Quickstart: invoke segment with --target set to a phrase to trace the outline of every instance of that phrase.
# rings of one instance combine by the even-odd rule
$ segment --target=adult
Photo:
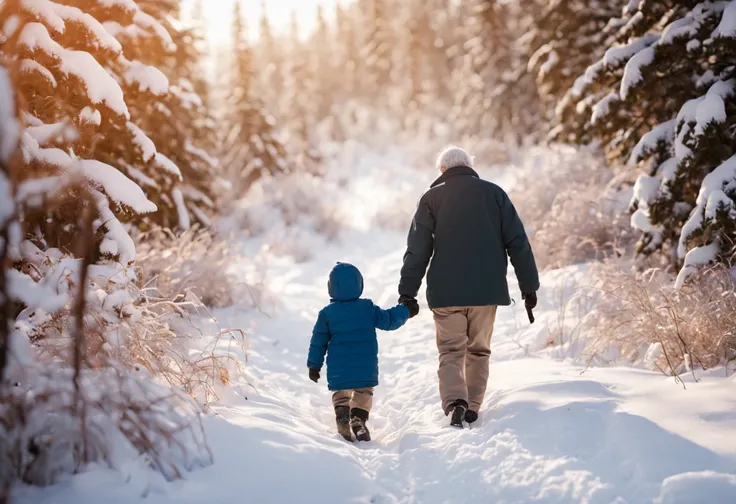
[[[490,347],[497,307],[511,305],[511,300],[507,280],[508,255],[513,266],[526,307],[530,310],[536,306],[539,277],[533,253],[523,225],[512,202],[502,188],[479,177],[473,166],[473,159],[462,149],[454,146],[446,149],[438,156],[437,165],[441,175],[420,200],[409,231],[399,287],[399,303],[413,305],[428,267],[426,299],[434,317],[439,358],[439,387],[443,410],[446,416],[452,413],[451,425],[462,428],[463,420],[469,423],[476,421],[485,395],[489,374]]]

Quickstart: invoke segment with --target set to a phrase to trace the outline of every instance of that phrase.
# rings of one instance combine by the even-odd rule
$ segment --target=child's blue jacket
[[[309,350],[307,366],[311,369],[320,370],[327,354],[327,375],[328,387],[331,391],[372,387],[378,386],[378,346],[376,329],[391,331],[398,329],[405,324],[409,316],[409,310],[401,304],[385,311],[369,300],[360,298],[363,290],[363,279],[361,273],[354,265],[339,262],[330,273],[328,288],[331,302],[320,311],[312,335]]]

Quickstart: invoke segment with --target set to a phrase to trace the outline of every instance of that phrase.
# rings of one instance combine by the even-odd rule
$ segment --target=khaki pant
[[[350,389],[337,391],[333,393],[332,400],[334,407],[345,406],[370,412],[372,407],[374,388],[362,388],[353,390]]]
[[[437,334],[437,344],[439,352],[439,386],[443,409],[446,413],[453,402],[460,399],[467,401],[470,409],[477,412],[482,405],[489,375],[489,364],[491,339],[497,310],[497,306],[480,306],[478,307],[459,307],[441,308],[433,310]]]

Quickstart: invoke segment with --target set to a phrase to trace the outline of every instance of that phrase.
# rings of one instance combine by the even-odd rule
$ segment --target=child
[[[309,378],[317,384],[326,353],[328,389],[334,392],[332,400],[336,416],[337,430],[347,441],[352,441],[351,428],[358,441],[370,441],[370,433],[366,426],[372,404],[374,387],[378,385],[378,346],[376,328],[387,331],[397,330],[418,313],[418,305],[414,302],[384,310],[373,304],[372,300],[360,298],[363,291],[363,277],[354,265],[338,262],[329,275],[328,289],[331,300],[320,312],[313,330],[308,357]]]

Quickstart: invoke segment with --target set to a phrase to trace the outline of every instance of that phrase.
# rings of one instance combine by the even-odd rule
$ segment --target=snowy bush
[[[315,249],[322,243],[338,239],[344,226],[339,205],[342,192],[337,184],[308,173],[298,173],[264,177],[253,184],[247,196],[236,204],[231,217],[222,223],[221,232],[230,232],[241,229],[258,238],[267,250],[278,255],[290,256],[302,262],[312,258]]]
[[[557,107],[559,126],[550,134],[555,138],[579,142],[602,141],[613,158],[640,164],[647,172],[638,182],[633,204],[632,226],[642,234],[639,251],[647,254],[659,250],[665,251],[674,263],[683,266],[676,285],[680,286],[700,267],[716,261],[730,264],[734,250],[736,179],[736,130],[733,125],[736,111],[736,2],[731,1],[705,2],[627,2],[620,17],[612,18],[604,30],[609,45],[602,58],[591,64],[572,86]]]
[[[2,339],[10,338],[10,351],[0,403],[0,420],[8,439],[5,456],[13,461],[13,477],[32,484],[52,484],[63,474],[84,470],[90,463],[105,463],[114,468],[142,454],[148,465],[168,479],[181,477],[183,472],[212,462],[199,423],[200,409],[193,397],[206,403],[217,397],[216,387],[229,384],[232,374],[240,371],[241,355],[236,349],[244,349],[243,334],[224,330],[205,346],[197,344],[203,335],[193,312],[204,308],[195,297],[173,300],[153,296],[138,287],[133,271],[110,265],[90,264],[88,252],[83,259],[74,259],[53,248],[43,252],[27,240],[17,245],[16,269],[4,269],[4,294],[14,301],[20,313]],[[234,351],[221,351],[216,344],[222,338],[232,339]]]
[[[729,271],[722,267],[705,269],[697,273],[690,284],[679,290],[674,289],[671,276],[659,270],[649,270],[642,273],[633,273],[608,265],[600,265],[595,272],[593,289],[585,289],[596,297],[595,307],[586,317],[584,331],[592,336],[584,356],[589,363],[603,363],[614,347],[618,358],[625,362],[632,362],[669,374],[677,375],[698,368],[706,369],[721,365],[728,367],[736,358],[736,287]]]
[[[557,145],[552,149],[537,149],[524,154],[522,174],[515,182],[510,192],[510,196],[528,231],[538,265],[541,269],[552,269],[583,262],[621,255],[630,248],[634,240],[625,214],[628,201],[624,199],[625,193],[619,189],[619,183],[612,170],[605,168],[603,161],[596,155],[583,149],[575,149]]]
[[[146,289],[133,238],[137,226],[147,226],[154,220],[185,230],[195,222],[207,223],[215,204],[209,185],[218,178],[216,164],[198,144],[206,138],[192,134],[201,107],[184,80],[171,81],[156,65],[171,71],[172,37],[168,29],[148,12],[155,13],[174,32],[168,16],[177,5],[154,2],[53,2],[49,0],[12,0],[0,3],[0,58],[7,58],[10,72],[0,71],[0,351],[0,460],[0,487],[17,479],[33,484],[52,484],[65,474],[82,471],[96,462],[118,467],[134,458],[171,480],[212,461],[199,425],[200,408],[193,397],[207,403],[240,369],[245,341],[242,332],[201,326],[207,309],[187,287],[191,276],[187,271],[166,278],[173,299]],[[11,93],[16,84],[22,109],[17,115]],[[205,242],[198,238],[194,247],[182,249],[177,261],[199,247]],[[219,301],[216,287],[210,290],[212,304]],[[216,337],[202,344],[204,330]],[[219,249],[213,246],[206,257],[215,258]]]
[[[109,369],[83,371],[77,375],[73,368],[47,363],[23,367],[23,373],[10,375],[19,384],[3,387],[0,393],[0,458],[7,477],[33,485],[49,485],[59,482],[64,475],[81,472],[95,465],[104,465],[121,470],[135,458],[168,480],[181,478],[186,471],[212,464],[212,456],[206,444],[200,420],[200,408],[183,392],[156,385],[145,373],[131,374],[129,370],[120,371]]]
[[[166,228],[156,227],[137,236],[138,268],[145,289],[161,299],[184,300],[190,294],[201,300],[204,305],[211,308],[219,308],[232,305],[234,299],[233,284],[235,280],[228,275],[227,266],[233,259],[235,252],[227,240],[218,238],[211,231],[195,227],[183,233],[176,234]]]
[[[4,69],[0,69],[0,129],[4,146],[0,154],[0,202],[0,357],[0,494],[4,499],[14,481],[40,485],[54,484],[64,475],[84,470],[96,462],[120,468],[132,458],[142,458],[145,464],[169,479],[180,478],[184,471],[211,463],[211,454],[206,446],[199,422],[200,409],[186,394],[157,385],[144,373],[134,374],[111,365],[101,366],[97,346],[110,345],[111,333],[102,331],[112,320],[135,319],[136,309],[126,302],[126,288],[130,280],[119,266],[89,264],[90,253],[84,260],[72,259],[52,247],[43,252],[29,240],[21,240],[19,217],[41,205],[45,211],[53,211],[55,203],[36,196],[26,182],[15,188],[11,157],[18,134],[11,85]],[[107,311],[86,310],[75,286],[85,279],[85,298],[101,305],[111,301]],[[90,239],[92,223],[88,218],[86,239]]]

